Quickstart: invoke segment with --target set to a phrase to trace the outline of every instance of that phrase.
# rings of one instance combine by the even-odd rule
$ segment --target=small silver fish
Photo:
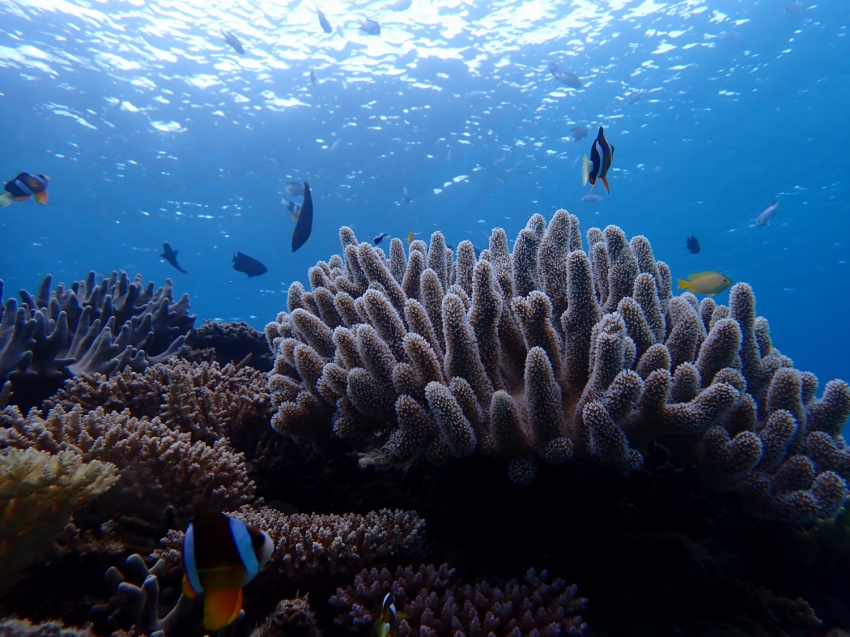
[[[599,202],[603,199],[600,195],[593,193],[588,193],[582,197],[580,201],[587,203]]]
[[[779,205],[779,201],[774,201],[766,207],[758,216],[755,221],[755,226],[763,226],[767,224],[776,214]]]

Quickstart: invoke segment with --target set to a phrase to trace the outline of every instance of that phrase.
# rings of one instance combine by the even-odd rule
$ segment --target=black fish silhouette
[[[333,30],[329,22],[325,16],[322,11],[316,8],[320,25],[324,32],[329,34],[333,32]]]
[[[232,32],[228,31],[222,31],[222,36],[225,42],[231,46],[235,51],[241,55],[244,55],[245,51],[241,43],[237,37]]]
[[[185,274],[189,274],[179,264],[177,260],[177,255],[179,251],[172,249],[169,243],[165,242],[163,245],[163,252],[160,256],[164,259],[175,268],[179,271]]]
[[[249,278],[262,275],[267,272],[266,266],[256,259],[237,251],[236,255],[233,258],[233,268],[248,275]]]
[[[308,181],[304,181],[304,198],[300,214],[297,221],[292,237],[292,251],[295,252],[305,243],[311,234],[313,217],[313,206],[311,193]]]
[[[379,245],[387,235],[387,234],[388,233],[384,232],[375,237],[373,241],[375,245]]]
[[[689,251],[693,254],[698,254],[700,251],[700,245],[698,239],[694,236],[689,236],[686,240],[686,246]]]

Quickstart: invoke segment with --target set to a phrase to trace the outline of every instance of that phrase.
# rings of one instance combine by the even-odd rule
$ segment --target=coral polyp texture
[[[63,380],[84,372],[109,374],[128,366],[139,372],[151,364],[165,360],[181,349],[185,336],[194,324],[195,316],[189,314],[188,295],[174,302],[171,280],[155,291],[153,282],[144,284],[140,274],[131,280],[125,272],[114,272],[97,283],[95,273],[91,271],[85,280],[76,282],[67,287],[63,283],[51,292],[52,276],[45,277],[35,297],[25,290],[20,291],[21,304],[10,298],[0,305],[0,382],[10,378],[17,392],[30,391],[33,384],[42,384],[47,395],[56,389]],[[4,289],[0,280],[0,298]]]
[[[309,269],[310,291],[297,282],[290,285],[287,310],[265,328],[276,358],[268,383],[276,413],[271,423],[280,432],[324,447],[333,436],[359,451],[362,464],[405,466],[422,458],[438,466],[475,453],[504,459],[513,482],[533,483],[540,464],[594,463],[628,474],[641,468],[648,451],[662,445],[680,462],[695,466],[709,489],[739,493],[758,516],[792,522],[834,517],[847,495],[850,457],[840,432],[850,413],[850,389],[842,380],[828,382],[820,399],[815,375],[800,371],[771,344],[768,321],[756,315],[754,290],[742,282],[731,288],[729,307],[689,294],[672,296],[670,268],[654,257],[649,241],[641,235],[628,240],[620,227],[590,228],[584,248],[577,218],[560,209],[548,223],[534,214],[509,251],[506,232],[494,228],[489,247],[477,258],[469,240],[458,244],[456,257],[439,231],[432,235],[430,245],[414,240],[406,256],[400,239],[391,241],[389,255],[367,243],[359,243],[350,227],[339,230],[343,253]]]
[[[399,609],[404,609],[397,626],[397,634],[403,637],[414,635],[433,637],[449,634],[458,637],[470,635],[581,635],[586,627],[580,615],[588,601],[578,595],[576,585],[569,586],[561,578],[552,578],[544,571],[539,574],[530,568],[522,581],[492,582],[486,580],[472,585],[461,582],[454,569],[444,564],[438,567],[422,565],[418,568],[398,567],[393,575],[387,568],[364,570],[356,577],[353,585],[336,591],[329,604],[339,612],[335,622],[349,633],[366,635],[373,631],[379,617],[383,595],[391,591]]]

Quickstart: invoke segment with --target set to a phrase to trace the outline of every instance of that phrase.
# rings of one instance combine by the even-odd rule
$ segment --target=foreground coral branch
[[[756,316],[754,291],[744,283],[732,287],[729,308],[688,294],[672,297],[669,267],[655,258],[645,237],[627,238],[618,226],[588,230],[588,250],[583,252],[577,218],[559,210],[548,225],[539,214],[531,218],[509,253],[504,230],[494,229],[488,250],[476,261],[469,242],[460,242],[454,262],[441,233],[433,233],[430,246],[414,240],[405,264],[400,241],[391,243],[390,257],[368,243],[358,244],[350,228],[340,230],[344,258],[337,256],[310,269],[311,292],[295,282],[289,290],[288,310],[265,330],[277,358],[268,383],[276,413],[272,425],[281,433],[313,441],[320,449],[331,435],[346,440],[370,463],[381,457],[399,466],[421,456],[438,465],[474,453],[504,457],[514,482],[531,483],[539,463],[592,462],[610,466],[626,474],[641,468],[647,448],[660,444],[673,450],[680,461],[696,464],[708,487],[742,493],[762,516],[797,522],[834,516],[846,496],[850,465],[840,430],[850,414],[850,390],[841,380],[829,383],[821,399],[816,399],[817,378],[798,370],[771,345],[767,320]]]
[[[80,454],[70,450],[54,453],[28,448],[24,449],[4,449],[0,454],[0,571],[3,575],[0,581],[0,593],[4,593],[26,567],[39,558],[69,519],[75,509],[109,490],[118,481],[116,465],[95,460],[85,462]]]

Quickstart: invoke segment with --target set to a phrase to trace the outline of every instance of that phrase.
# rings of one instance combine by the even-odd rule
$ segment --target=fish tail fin
[[[233,622],[237,617],[242,608],[242,587],[238,588],[206,591],[204,601],[204,628],[208,630],[217,630]]]
[[[605,188],[606,192],[610,194],[609,183],[608,185],[607,177],[601,177],[601,180]]]
[[[47,203],[48,199],[48,192],[45,190],[43,190],[34,194],[35,199],[39,204],[43,204]]]
[[[691,283],[687,280],[679,278],[678,280],[678,284],[677,289],[688,289]]]
[[[13,200],[11,193],[5,193],[0,196],[0,207],[6,207],[10,206]]]
[[[592,165],[587,155],[584,155],[582,166],[582,181],[584,187],[588,182],[590,173]]]

